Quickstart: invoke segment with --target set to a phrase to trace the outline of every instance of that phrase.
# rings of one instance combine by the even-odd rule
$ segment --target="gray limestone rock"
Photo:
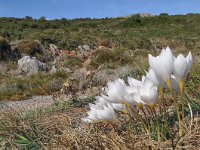
[[[46,64],[41,62],[36,59],[36,57],[25,56],[19,60],[18,61],[18,68],[21,72],[22,75],[26,76],[30,76],[34,74],[38,73],[38,71],[46,71]]]

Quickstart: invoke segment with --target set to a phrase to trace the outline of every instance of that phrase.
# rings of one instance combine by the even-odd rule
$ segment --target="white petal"
[[[117,111],[125,111],[126,109],[125,105],[123,104],[111,104],[113,108]]]
[[[187,63],[187,67],[184,78],[186,78],[189,72],[192,65],[193,60],[191,52],[189,52],[188,56],[186,58]]]
[[[134,94],[133,93],[132,97],[135,103],[134,105],[143,104],[144,104],[146,103],[142,100],[141,99],[140,94],[138,93]]]
[[[99,106],[94,104],[89,103],[89,106],[92,111],[95,111],[99,109],[103,109]]]
[[[143,86],[144,89],[148,90],[153,86],[155,85],[153,83],[147,76],[144,81]]]
[[[163,78],[163,75],[164,77],[166,73],[163,71],[163,67],[162,64],[159,63],[161,63],[159,59],[159,57],[153,57],[150,53],[149,55],[149,61],[150,67],[154,72],[156,75],[157,76],[159,76]]]
[[[101,96],[96,96],[95,99],[96,97],[96,101],[94,103],[97,105],[102,107],[103,105],[107,105],[107,101]]]
[[[149,99],[148,98],[149,102],[149,103],[153,104],[157,101],[158,95],[157,89],[156,91],[155,88],[152,88],[150,91],[150,93],[148,97]]]
[[[138,80],[131,77],[128,77],[128,83],[129,85],[134,87],[135,86],[136,87],[141,85],[141,81]]]
[[[87,118],[87,117],[85,118],[81,118],[81,120],[87,123],[92,123],[93,121]]]
[[[172,90],[173,89],[175,91],[180,93],[180,89],[178,80],[177,79],[173,74],[171,77]]]
[[[174,75],[171,75],[171,79],[172,89],[177,92],[180,93],[180,89],[179,85],[178,80]],[[165,89],[169,89],[167,85],[165,83],[164,87]]]
[[[182,79],[184,77],[187,67],[187,63],[185,57],[181,54],[179,54],[174,63],[174,72],[175,76],[179,79]]]
[[[99,111],[100,115],[101,116],[103,120],[108,120],[109,121],[117,119],[116,118],[116,116],[113,108],[112,107],[108,107],[104,106],[104,109]]]
[[[125,87],[126,91],[130,94],[133,93],[137,93],[138,91],[136,87],[131,86],[127,86]]]
[[[162,88],[164,84],[164,80],[157,76],[156,75],[152,69],[149,69],[149,72],[146,72],[146,76],[157,86],[161,88]]]

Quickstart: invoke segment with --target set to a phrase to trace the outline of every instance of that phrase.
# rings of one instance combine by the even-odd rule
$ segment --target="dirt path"
[[[21,111],[19,112],[23,111],[32,110],[42,107],[49,107],[52,103],[53,105],[54,100],[53,100],[52,96],[34,96],[30,98],[25,100],[17,101],[7,101],[1,102],[1,108],[8,108],[12,109],[16,111]]]
[[[54,98],[52,97],[54,96],[34,96],[30,98],[25,100],[15,101],[4,101],[0,102],[0,110],[3,111],[7,109],[12,109],[18,112],[22,112],[26,111],[33,110],[40,108],[46,108],[52,105],[54,102],[59,101],[66,101],[70,100],[71,97],[68,95],[60,95]],[[77,95],[79,98],[84,99],[88,97],[94,96],[98,94],[99,92],[99,90],[95,89],[90,89],[83,93],[79,92],[78,91]]]

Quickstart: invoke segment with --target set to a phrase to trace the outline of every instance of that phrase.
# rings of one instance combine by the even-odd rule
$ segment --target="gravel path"
[[[17,101],[9,101],[1,102],[1,109],[3,108],[4,111],[4,108],[8,108],[12,109],[16,111],[21,111],[19,112],[23,111],[32,110],[42,107],[44,108],[45,107],[49,107],[52,103],[53,105],[54,100],[53,100],[52,96],[34,96],[30,98],[25,100]]]
[[[53,96],[34,96],[28,99],[19,101],[4,101],[0,102],[0,111],[4,111],[10,109],[12,109],[18,112],[22,112],[30,110],[34,110],[38,108],[46,108],[50,106],[56,101],[65,101],[70,100],[70,96],[63,95],[59,95],[59,97],[53,98]],[[99,92],[99,90],[97,89],[89,89],[84,93],[78,92],[77,94],[79,98],[85,99],[85,98],[97,95]]]

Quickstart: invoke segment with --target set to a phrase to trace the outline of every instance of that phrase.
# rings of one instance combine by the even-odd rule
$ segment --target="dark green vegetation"
[[[8,18],[0,18],[0,35],[4,37],[9,41],[24,40],[39,40],[44,46],[48,46],[49,43],[57,44],[59,48],[75,49],[78,46],[82,44],[87,44],[93,47],[94,46],[102,45],[108,47],[121,47],[132,50],[137,49],[151,49],[160,48],[168,45],[173,48],[181,45],[181,48],[186,49],[194,49],[199,43],[199,39],[200,29],[199,25],[200,19],[200,15],[196,14],[190,14],[188,15],[179,15],[173,16],[163,15],[152,17],[141,17],[137,15],[130,17],[98,19],[79,19],[69,20],[65,19],[55,20],[46,20],[44,19],[34,20],[30,17],[25,17],[24,19]]]

